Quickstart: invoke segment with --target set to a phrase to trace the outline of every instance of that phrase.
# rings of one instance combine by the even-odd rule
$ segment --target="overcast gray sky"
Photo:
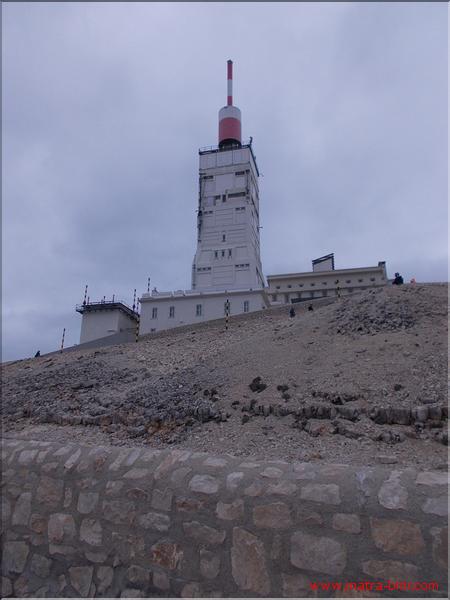
[[[73,309],[81,299],[87,282],[91,301],[114,295],[131,303],[134,288],[144,293],[148,275],[159,290],[188,289],[196,241],[198,147],[217,144],[217,112],[226,103],[226,59],[234,59],[234,102],[242,111],[244,138],[252,137],[260,173],[262,263],[265,274],[311,270],[311,259],[334,251],[337,268],[368,266],[386,260],[389,277],[396,271],[421,281],[447,281],[447,4],[443,3],[61,3],[3,3],[3,361],[57,349],[65,326],[67,346],[79,342],[81,316]]]

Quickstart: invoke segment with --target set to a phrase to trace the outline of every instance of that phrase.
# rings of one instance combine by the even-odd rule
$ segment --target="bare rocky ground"
[[[228,332],[221,321],[143,337],[138,343],[59,354],[9,363],[3,367],[2,432],[30,439],[77,440],[85,444],[173,446],[224,454],[368,465],[383,463],[420,467],[447,468],[448,422],[447,383],[447,284],[417,284],[371,290],[308,310],[306,305],[296,305],[297,316],[288,318],[289,307],[274,308],[252,315],[232,318]]]

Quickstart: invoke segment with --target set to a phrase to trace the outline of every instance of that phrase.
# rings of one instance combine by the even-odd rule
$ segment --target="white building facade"
[[[248,313],[264,309],[269,306],[269,301],[265,290],[233,290],[228,292],[220,291],[212,291],[198,292],[194,290],[166,292],[154,292],[150,294],[142,294],[141,303],[140,334],[152,333],[185,325],[194,324],[217,319],[224,319],[228,314],[231,318],[237,314]]]
[[[268,284],[267,290],[271,304],[288,303],[295,303],[319,298],[343,296],[370,288],[384,286],[388,283],[385,262],[380,261],[377,266],[356,268],[329,270],[322,270],[322,266],[310,272],[279,274],[267,276]]]
[[[197,248],[192,267],[192,289],[199,291],[209,290],[258,289],[264,288],[264,279],[262,271],[260,256],[258,171],[251,145],[247,144],[240,147],[225,149],[217,148],[199,151],[199,204],[197,222]]]

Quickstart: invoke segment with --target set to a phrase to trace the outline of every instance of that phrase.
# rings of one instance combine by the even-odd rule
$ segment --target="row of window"
[[[373,282],[377,279],[375,277],[371,277],[369,281]],[[348,284],[352,283],[352,280],[349,279],[344,283]],[[322,282],[322,285],[330,285],[330,282]],[[313,288],[316,284],[317,283],[313,282],[309,284]],[[360,278],[362,279],[358,279],[358,283],[363,283],[364,279]],[[333,282],[335,285],[339,285],[339,280],[337,280]],[[288,284],[286,288],[292,288],[292,284]],[[304,285],[305,284],[301,283],[297,285],[300,287],[303,287]],[[276,286],[276,289],[280,289],[282,287],[280,286]]]
[[[232,249],[228,249],[227,251],[225,249],[223,250],[218,250],[214,251],[214,258],[217,259],[220,257],[223,258],[225,258],[227,252],[228,252],[228,258],[231,258],[232,256]],[[225,241],[224,238],[223,241]]]
[[[195,316],[200,317],[203,315],[203,304],[197,304],[195,311]],[[228,300],[224,304],[224,315],[230,314],[231,312],[231,304]],[[175,318],[175,306],[169,306],[169,318]],[[152,319],[158,319],[158,308],[153,306],[152,311]],[[243,303],[243,312],[245,313],[249,312],[249,301],[245,300]]]
[[[214,175],[204,175],[203,178],[205,180],[212,180],[214,179]],[[245,175],[246,171],[236,171],[235,174],[237,176],[241,176]]]
[[[222,204],[223,203],[227,202],[227,194],[222,194],[224,195],[214,195],[212,203],[215,207],[219,201],[222,200]],[[228,193],[228,199],[233,199],[237,198],[246,197],[248,193],[244,192],[238,192],[234,193]],[[211,206],[211,202],[209,201],[208,203],[208,198],[203,202],[205,202],[207,206]]]
[[[236,269],[248,269],[250,265],[248,264],[250,263],[239,263],[241,264],[236,264],[234,265]],[[211,267],[199,267],[195,270],[197,270],[197,272],[204,272],[211,271]]]

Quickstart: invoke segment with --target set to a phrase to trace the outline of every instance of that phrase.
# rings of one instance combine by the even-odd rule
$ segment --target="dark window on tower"
[[[287,288],[292,288],[292,286],[293,285],[289,284],[288,283]]]
[[[174,318],[175,314],[175,308],[174,306],[170,306],[169,309],[169,318]]]
[[[226,234],[222,234],[222,242],[225,242],[226,240]]]
[[[197,304],[196,307],[196,316],[202,316],[202,306],[201,304]]]
[[[217,258],[218,258],[218,251],[215,251],[214,253],[214,257]]]
[[[152,310],[152,319],[156,319],[157,317],[157,309],[155,306]]]
[[[228,249],[228,257],[231,258],[232,254],[232,250],[230,249]]]
[[[225,250],[222,250],[221,253],[222,257],[225,257]]]

